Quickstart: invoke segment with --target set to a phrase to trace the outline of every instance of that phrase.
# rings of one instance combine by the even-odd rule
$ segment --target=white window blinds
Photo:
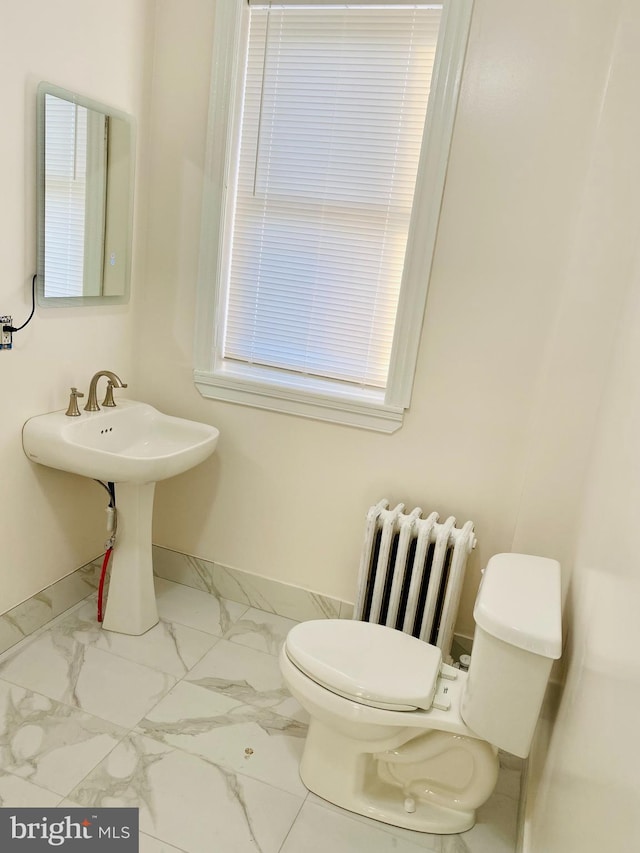
[[[102,249],[104,237],[106,193],[106,121],[104,115],[50,94],[45,94],[45,108],[44,203],[45,207],[44,254],[44,271],[47,295],[61,297],[101,294],[102,268]]]
[[[45,251],[44,264],[47,287],[53,295],[68,295],[81,296],[83,292],[84,265],[87,127],[87,113],[86,109],[47,94],[45,102],[46,130],[45,193]]]
[[[232,194],[233,222],[223,273],[227,282],[223,358],[375,388],[386,387],[410,219],[442,6],[413,4],[252,4],[235,190]]]

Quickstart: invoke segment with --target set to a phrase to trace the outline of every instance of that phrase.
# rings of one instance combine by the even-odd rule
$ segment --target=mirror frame
[[[41,82],[37,89],[37,167],[36,172],[37,194],[37,286],[36,290],[38,304],[43,307],[74,307],[127,304],[130,298],[133,228],[136,129],[133,117],[126,113],[47,82]],[[126,193],[126,238],[124,266],[124,293],[115,295],[54,297],[45,295],[44,253],[45,235],[45,95],[51,95],[124,122],[129,126],[130,140],[128,177],[128,189]],[[105,216],[109,219],[109,210]]]

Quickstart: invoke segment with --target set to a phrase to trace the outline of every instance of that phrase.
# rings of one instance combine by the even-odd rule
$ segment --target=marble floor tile
[[[175,683],[175,678],[171,676],[79,642],[61,632],[53,630],[42,634],[5,659],[0,665],[0,678],[30,689],[126,728],[131,728],[144,716]]]
[[[38,594],[12,609],[9,614],[14,624],[18,627],[24,636],[31,635],[35,631],[82,600],[97,588],[96,571],[96,566],[91,563],[56,582]]]
[[[308,715],[290,694],[284,684],[276,656],[225,640],[220,640],[188,673],[185,680],[212,691],[221,693],[238,701],[259,707],[268,708],[274,712],[304,723],[308,722]]]
[[[156,545],[153,550],[154,571],[158,576],[198,589],[205,590],[219,598],[235,601],[260,610],[299,620],[323,618],[338,618],[344,602],[285,583],[166,549]]]
[[[72,793],[69,800],[81,805],[140,807],[140,831],[188,853],[257,853],[278,853],[282,844],[302,805],[302,798],[220,767],[204,759],[145,737],[131,735],[118,745]]]
[[[496,791],[483,806],[478,809],[476,824],[468,831],[456,837],[459,841],[457,847],[451,842],[442,845],[442,853],[514,853],[517,833],[517,801],[507,794]]]
[[[12,647],[24,638],[25,633],[19,626],[14,618],[12,613],[8,612],[0,616],[0,653]]]
[[[44,789],[18,776],[0,770],[0,808],[27,808],[54,807],[58,805],[61,799],[60,795]]]
[[[162,620],[141,636],[132,636],[104,630],[96,618],[95,601],[88,601],[69,615],[67,619],[57,623],[55,630],[83,644],[107,651],[124,658],[180,678],[188,672],[218,640],[217,636],[178,623]]]
[[[246,605],[218,598],[208,593],[160,578],[155,578],[156,599],[160,618],[173,623],[178,623],[217,636],[221,636],[230,629],[233,623],[241,617],[247,609]]]
[[[29,645],[40,636],[50,633],[60,621],[68,619],[70,615],[83,606],[91,598],[87,598],[86,600],[71,607],[28,635],[22,637],[19,642],[15,643],[0,654],[0,666],[7,660],[14,657],[16,654]]]
[[[324,808],[316,803],[307,801],[301,810],[282,848],[281,853],[358,853],[365,851],[369,853],[426,853],[438,853],[439,848],[416,843],[387,833],[372,821],[366,825],[352,818],[347,812],[338,813]]]
[[[289,630],[297,623],[293,620],[273,614],[250,608],[225,632],[224,638],[231,642],[236,643],[276,655],[278,654]]]
[[[140,832],[139,835],[139,853],[185,853],[178,848],[144,833]]]
[[[338,618],[341,605],[340,601],[288,584],[214,564],[210,571],[212,585],[221,595],[236,601],[246,601],[247,605],[262,611],[276,614],[299,621],[322,618]]]
[[[304,798],[308,792],[299,778],[299,765],[306,732],[306,726],[265,709],[261,709],[183,681],[179,684],[156,705],[138,725],[137,730],[168,745],[188,751],[226,768],[262,781]]]
[[[65,795],[126,735],[126,730],[47,697],[7,682],[0,681],[0,767],[6,772],[61,795]]]
[[[455,836],[444,836],[420,832],[390,825],[347,810],[333,804],[311,792],[309,792],[305,803],[312,803],[332,812],[360,823],[369,828],[386,833],[398,839],[411,843],[419,848],[427,850],[431,853],[443,853],[443,839]],[[449,852],[454,853],[455,847]]]

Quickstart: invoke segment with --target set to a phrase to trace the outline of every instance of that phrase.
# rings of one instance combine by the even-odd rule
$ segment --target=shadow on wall
[[[183,474],[157,483],[156,487],[153,526],[153,542],[159,544],[164,544],[174,549],[192,553],[193,543],[202,541],[214,510],[219,490],[221,462],[219,453],[215,453],[210,458]],[[172,533],[171,542],[166,542],[163,533],[167,525]],[[239,513],[241,508],[236,507]]]
[[[569,609],[570,633],[565,654],[566,682],[563,691],[556,687],[559,704],[556,716],[550,707],[550,718],[555,720],[544,771],[547,784],[530,794],[535,797],[535,814],[544,815],[544,828],[554,827],[553,843],[542,835],[539,849],[560,850],[558,834],[567,823],[567,805],[571,803],[571,819],[566,838],[566,850],[595,850],[594,841],[607,847],[607,840],[637,838],[638,758],[640,754],[640,735],[637,724],[637,710],[640,705],[640,662],[637,652],[640,642],[640,623],[637,617],[637,604],[640,599],[640,583],[623,576],[596,570],[585,571],[582,590],[576,591],[576,605]],[[614,831],[603,819],[603,815],[616,815]]]
[[[25,509],[25,516],[47,513],[55,519],[55,527],[60,538],[77,545],[79,557],[78,564],[69,566],[69,571],[99,554],[103,549],[106,532],[104,509],[107,503],[102,487],[86,478],[45,467],[24,459],[27,467],[27,476],[32,478],[33,486],[33,493],[37,493],[37,500],[30,499],[30,504]],[[37,534],[38,525],[34,516],[34,533]],[[48,542],[47,548],[55,547],[55,542]]]

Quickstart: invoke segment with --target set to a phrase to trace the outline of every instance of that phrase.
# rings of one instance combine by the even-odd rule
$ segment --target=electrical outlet
[[[9,315],[0,315],[0,350],[8,350],[12,349],[12,332],[3,330],[5,325],[12,326],[12,317]]]

